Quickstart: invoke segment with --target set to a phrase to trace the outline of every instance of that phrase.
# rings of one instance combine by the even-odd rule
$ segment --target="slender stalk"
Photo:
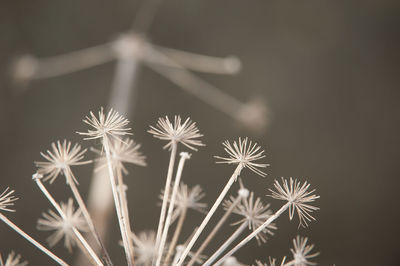
[[[176,251],[172,264],[170,265],[176,265],[178,261],[179,257],[180,257],[184,249],[184,247],[182,246],[178,246],[176,247]]]
[[[248,226],[248,221],[246,221],[242,223],[235,231],[220,247],[205,263],[203,266],[208,266],[212,264],[231,244],[239,237]]]
[[[74,177],[72,172],[69,167],[68,169],[64,171],[64,175],[65,175],[67,179],[67,183],[71,190],[73,195],[77,202],[87,223],[92,234],[98,244],[101,248],[101,252],[104,259],[107,265],[112,265],[112,263],[108,253],[105,248],[95,227],[92,219],[82,198],[76,185],[74,181]]]
[[[92,265],[103,265],[100,260],[95,260],[91,255],[91,252],[95,253],[94,252],[92,249],[91,250],[90,246],[83,237],[77,230],[73,228],[72,230],[74,231],[76,242],[77,242],[79,247],[83,254],[85,254],[85,255]],[[91,251],[90,253],[89,249],[89,247]],[[102,264],[99,264],[100,263]]]
[[[233,248],[227,253],[218,261],[214,264],[216,266],[221,264],[224,260],[230,256],[231,256],[238,250],[246,244],[251,240],[259,233],[263,230],[268,226],[284,212],[288,209],[291,203],[289,202],[288,202],[279,209],[276,213],[271,216],[260,226],[250,234]]]
[[[230,95],[225,93],[219,89],[196,76],[176,62],[164,54],[154,49],[149,49],[147,56],[149,60],[144,62],[149,67],[187,92],[197,97],[204,102],[223,112],[229,116],[234,117],[235,115],[245,104],[236,99]],[[163,65],[151,63],[151,56],[156,60],[161,60],[165,62]],[[168,68],[164,66],[166,63],[174,67],[172,68]]]
[[[172,146],[169,164],[164,192],[162,206],[159,221],[156,237],[156,246],[159,247],[161,239],[161,236],[165,218],[167,207],[168,198],[170,193],[170,187],[172,178],[173,170],[176,158],[177,148],[177,144],[175,141],[172,145]]]
[[[84,254],[87,259],[89,259],[90,263],[93,265],[97,265],[95,261],[93,259],[89,254],[87,250],[84,245],[83,245],[81,241],[76,241],[78,246],[83,254]]]
[[[175,249],[185,220],[187,212],[187,208],[184,208],[181,213],[178,220],[174,234],[169,247],[168,252],[165,259],[164,266],[168,266],[171,258]]]
[[[33,78],[37,79],[41,79],[46,78],[55,77],[75,72],[99,65],[103,64],[115,59],[115,55],[113,52],[109,43],[99,45],[87,48],[61,55],[45,58],[36,59],[37,61],[37,68],[34,74]]]
[[[178,190],[183,170],[184,166],[186,160],[190,158],[190,155],[187,153],[181,153],[180,155],[181,157],[179,162],[177,171],[171,196],[167,215],[165,222],[163,231],[160,244],[158,248],[158,253],[157,257],[156,266],[158,266],[161,264],[161,260],[163,253],[164,248],[167,237],[173,211],[175,204],[176,197]]]
[[[157,57],[150,58],[151,62],[154,63],[164,64],[166,66],[175,67],[179,64],[182,68],[189,69],[194,71],[217,74],[236,74],[240,70],[241,64],[239,59],[235,57],[231,56],[225,57],[216,57],[198,54],[190,52],[168,48],[160,46],[152,45],[152,47],[156,49],[160,52],[164,54],[176,62],[177,64],[171,64],[164,60],[157,60]]]
[[[111,153],[110,151],[109,142],[107,137],[106,134],[103,138],[103,146],[106,154],[109,176],[110,181],[113,194],[114,202],[118,218],[121,233],[123,244],[128,265],[128,266],[132,266],[133,258],[131,257],[133,252],[129,249],[129,245],[128,240],[129,237],[125,229],[126,227],[126,220],[123,214],[119,198],[117,189],[116,182],[112,165]]]
[[[185,249],[180,258],[178,262],[177,266],[181,266],[183,263],[188,254],[207,224],[226,195],[232,185],[239,175],[244,165],[240,164],[239,164],[232,175],[224,188],[219,196],[199,227],[191,240]]]
[[[68,264],[58,257],[51,252],[42,245],[27,234],[5,216],[1,213],[0,214],[0,219],[5,223],[11,228],[27,240],[32,244],[59,264],[64,266],[68,266]]]
[[[100,265],[102,266],[103,264],[100,260],[96,254],[80,233],[76,228],[75,226],[71,225],[71,229],[72,229],[76,238],[83,246],[86,250],[88,252],[84,252],[88,257],[89,261],[95,261],[95,265]],[[40,178],[34,178],[34,180],[42,192],[63,219],[66,222],[67,218],[65,214],[59,205],[51,195],[45,187],[41,181]]]
[[[118,58],[112,84],[108,106],[110,108],[116,108],[119,113],[128,116],[132,116],[135,108],[136,100],[136,93],[138,89],[136,85],[140,71],[140,61],[133,57],[130,57],[125,59]],[[112,193],[108,188],[108,176],[102,171],[93,173],[88,199],[88,205],[93,218],[96,223],[97,228],[100,235],[103,239],[107,237],[108,225],[112,216],[112,205],[113,198]],[[83,262],[79,256],[76,265],[81,265]]]
[[[126,196],[126,191],[124,187],[123,180],[123,176],[120,168],[117,172],[118,182],[118,191],[120,199],[122,210],[121,210],[126,220],[126,224],[125,222],[126,227],[125,229],[128,235],[128,241],[129,249],[131,250],[132,254],[131,253],[132,259],[133,259],[132,264],[134,264],[134,250],[133,241],[131,237],[132,233],[130,222],[128,207],[128,204]]]
[[[240,202],[242,198],[239,194],[229,208],[222,217],[209,235],[196,252],[190,261],[187,266],[192,266],[195,262],[197,258],[203,251],[211,241],[216,234],[229,217],[231,214],[233,210]]]

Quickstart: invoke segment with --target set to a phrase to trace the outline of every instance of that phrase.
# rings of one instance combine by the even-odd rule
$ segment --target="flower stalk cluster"
[[[227,156],[215,156],[217,163],[232,164],[235,168],[211,208],[207,211],[207,204],[202,201],[204,193],[199,185],[191,187],[183,183],[184,171],[187,162],[192,156],[187,150],[193,152],[204,145],[201,140],[202,135],[196,125],[190,118],[182,120],[180,116],[160,118],[155,126],[151,126],[148,132],[156,138],[166,142],[163,148],[169,150],[169,162],[161,196],[161,207],[157,231],[149,233],[138,233],[132,230],[133,219],[129,214],[127,191],[128,186],[124,183],[124,176],[128,174],[127,163],[146,167],[146,158],[140,151],[141,146],[126,136],[132,135],[128,120],[112,109],[106,114],[101,108],[97,116],[92,112],[82,121],[91,127],[86,132],[77,132],[87,140],[101,140],[101,148],[91,148],[100,158],[92,160],[84,160],[86,149],[82,149],[80,145],[65,140],[52,143],[51,150],[41,154],[45,161],[34,162],[38,169],[32,179],[53,208],[42,214],[38,221],[38,230],[53,232],[47,240],[51,248],[63,239],[65,248],[71,252],[78,246],[89,262],[95,266],[113,265],[105,246],[97,232],[95,224],[78,189],[79,181],[72,168],[96,161],[98,169],[107,168],[109,188],[112,192],[118,223],[127,265],[164,266],[196,265],[245,265],[232,256],[254,238],[261,245],[277,231],[276,221],[287,210],[291,221],[297,213],[300,226],[307,227],[314,219],[313,212],[319,209],[312,204],[319,198],[308,182],[302,182],[294,178],[276,180],[268,196],[284,202],[280,209],[273,212],[268,204],[243,185],[241,176],[244,169],[248,169],[250,173],[265,177],[265,168],[270,165],[261,161],[267,156],[261,146],[247,138],[240,138],[234,142],[224,141],[223,146]],[[17,199],[14,195],[14,191],[7,188],[0,195],[0,219],[52,259],[62,266],[67,264],[9,220],[2,212],[13,212],[12,206]],[[294,259],[287,262],[285,257],[280,265],[315,265],[311,261],[319,254],[312,251],[315,246],[307,244],[307,238],[297,237],[293,242],[292,254]],[[58,203],[43,182],[53,183],[60,175],[64,177],[73,197],[66,203]],[[211,253],[206,257],[203,253],[230,217],[235,215],[241,217],[230,225],[238,227]],[[182,241],[183,228],[191,209],[206,214],[199,226],[193,229],[193,234]],[[217,215],[221,203],[224,208],[223,213],[202,242],[200,237],[213,217]],[[89,242],[83,233],[89,231],[96,241],[96,246]],[[235,196],[228,194],[238,179],[239,187]],[[20,257],[12,255],[9,261],[19,261]],[[275,265],[277,260],[271,258],[269,265]],[[196,251],[191,251],[197,242],[199,246]],[[248,235],[239,241],[239,238],[248,231]],[[179,162],[175,165],[179,153]],[[268,265],[258,262],[257,265]],[[74,203],[79,207],[75,210]]]

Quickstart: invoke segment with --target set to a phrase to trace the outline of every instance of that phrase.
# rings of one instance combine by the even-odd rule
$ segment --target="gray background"
[[[399,5],[398,1],[249,1],[227,0],[216,1],[194,0],[182,1],[164,0],[150,30],[151,40],[160,45],[217,56],[236,54],[243,60],[244,70],[236,76],[201,75],[207,80],[243,101],[254,95],[265,100],[271,111],[271,124],[263,135],[254,135],[246,129],[239,129],[233,120],[184,92],[152,71],[142,68],[138,85],[137,104],[132,120],[136,140],[142,144],[149,163],[147,168],[130,168],[131,174],[127,182],[130,187],[129,201],[134,215],[134,229],[138,231],[155,227],[159,210],[156,206],[156,199],[163,182],[168,161],[168,152],[160,150],[162,143],[152,138],[145,130],[160,116],[178,114],[192,117],[198,124],[207,146],[195,154],[185,170],[184,180],[190,184],[201,184],[207,192],[207,202],[212,202],[233,169],[229,166],[215,165],[212,155],[223,154],[221,141],[247,135],[260,142],[267,152],[268,177],[263,179],[247,171],[243,173],[244,181],[263,199],[274,179],[280,176],[306,178],[322,197],[316,204],[321,208],[310,228],[297,230],[297,223],[288,221],[287,214],[278,220],[279,230],[269,243],[261,247],[251,244],[237,253],[240,260],[248,264],[258,259],[288,255],[292,237],[298,232],[309,237],[321,253],[318,261],[323,265],[398,265],[399,249],[398,179],[399,137]],[[47,234],[35,230],[36,220],[49,206],[30,179],[34,170],[33,161],[40,159],[39,152],[47,149],[52,141],[65,138],[75,141],[82,139],[73,132],[86,128],[80,120],[90,111],[107,104],[114,67],[112,63],[65,76],[32,82],[24,93],[17,93],[7,73],[12,59],[17,55],[29,53],[42,57],[56,55],[103,43],[129,28],[140,1],[67,1],[39,0],[35,1],[2,1],[0,5],[0,63],[1,67],[0,108],[0,148],[1,190],[8,186],[16,190],[19,197],[16,213],[6,215],[43,243]],[[0,225],[0,250],[3,255],[14,249],[35,266],[52,263],[4,225]],[[118,232],[115,219],[109,244],[116,265],[123,265],[122,249],[117,247]],[[75,170],[85,196],[90,182],[91,165]],[[60,200],[69,197],[61,178],[51,188]],[[183,233],[187,238],[192,227],[199,223],[200,215],[192,213]],[[65,259],[69,256],[60,244],[53,249]],[[280,203],[266,198],[276,210]],[[219,241],[233,230],[228,228],[220,236]]]

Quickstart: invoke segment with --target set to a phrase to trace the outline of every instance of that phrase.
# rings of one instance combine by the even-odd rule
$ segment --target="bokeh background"
[[[128,179],[130,207],[134,216],[134,231],[155,228],[158,221],[157,197],[163,184],[168,162],[168,152],[161,150],[162,143],[145,132],[159,116],[179,114],[190,117],[197,122],[207,146],[193,155],[185,170],[184,179],[187,184],[201,184],[207,193],[206,201],[212,203],[232,171],[232,166],[215,165],[212,155],[223,154],[221,141],[246,135],[258,141],[267,150],[268,177],[263,179],[245,170],[243,174],[244,182],[258,195],[271,202],[273,209],[278,209],[280,203],[265,197],[275,178],[292,176],[308,180],[321,196],[317,204],[321,209],[308,229],[297,229],[297,223],[288,221],[287,214],[278,219],[278,233],[266,244],[258,248],[254,242],[236,254],[240,261],[250,265],[254,260],[290,255],[291,240],[297,233],[309,237],[321,253],[317,261],[322,265],[398,265],[400,259],[399,246],[399,115],[400,5],[398,1],[312,1],[164,0],[149,31],[149,37],[159,45],[216,56],[236,55],[243,61],[243,71],[235,76],[199,75],[242,101],[255,97],[265,102],[269,109],[269,126],[261,135],[239,126],[235,121],[187,93],[147,68],[141,68],[137,85],[136,102],[130,114],[136,141],[141,142],[149,164],[147,168],[131,167]],[[107,105],[115,64],[111,63],[60,77],[33,81],[25,85],[23,90],[14,84],[9,71],[16,56],[29,53],[39,57],[52,56],[100,44],[111,40],[129,28],[142,1],[71,1],[40,0],[36,1],[1,1],[0,6],[0,66],[1,70],[0,105],[0,147],[1,190],[8,186],[13,187],[20,199],[16,204],[17,212],[6,215],[43,243],[47,234],[36,230],[36,220],[49,206],[32,181],[31,176],[35,169],[32,161],[40,159],[39,152],[48,149],[52,141],[65,138],[75,141],[82,141],[75,131],[86,129],[81,120],[89,111]],[[4,225],[0,224],[0,253],[5,254],[12,250],[22,254],[33,265],[47,265],[53,263]],[[115,265],[123,265],[122,249],[115,244],[119,237],[115,218],[109,231],[113,234],[108,242]],[[89,187],[92,165],[76,169],[82,192],[85,196]],[[192,212],[182,234],[186,238],[200,221],[201,215]],[[59,200],[65,200],[69,195],[61,178],[51,188]],[[60,244],[53,249],[62,257],[72,259]],[[224,239],[234,228],[226,228],[215,243]],[[86,148],[93,143],[81,142]]]

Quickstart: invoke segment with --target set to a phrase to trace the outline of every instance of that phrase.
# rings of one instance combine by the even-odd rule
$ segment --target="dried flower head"
[[[73,204],[73,200],[74,199],[70,198],[67,203],[68,204],[62,203],[60,205],[62,211],[65,215],[66,219],[64,219],[59,215],[52,210],[49,210],[48,213],[42,213],[43,218],[38,219],[37,229],[45,231],[56,231],[46,239],[51,247],[57,244],[64,236],[64,246],[69,250],[67,251],[72,252],[72,247],[76,244],[73,228],[74,227],[78,230],[84,232],[88,230],[86,222],[84,218],[80,209],[75,210]]]
[[[314,253],[310,254],[314,246],[313,244],[309,245],[307,245],[308,238],[307,237],[303,237],[297,236],[293,241],[293,249],[291,249],[294,258],[293,265],[295,266],[299,266],[316,265],[316,263],[312,262],[308,260],[314,258],[319,255],[319,252]]]
[[[202,137],[203,135],[199,133],[196,123],[191,121],[188,117],[182,125],[181,116],[175,116],[172,124],[167,116],[164,118],[159,118],[155,127],[151,126],[148,132],[156,138],[169,141],[163,148],[165,149],[167,148],[171,149],[173,144],[180,143],[193,150],[198,150],[193,146],[205,146],[198,138]]]
[[[269,164],[255,163],[255,161],[259,160],[265,157],[264,152],[258,144],[248,140],[247,136],[245,139],[239,138],[238,142],[234,141],[232,146],[228,141],[223,142],[224,150],[228,153],[229,157],[227,159],[226,157],[214,156],[215,158],[223,160],[216,163],[239,164],[244,168],[248,168],[255,173],[263,177],[267,175],[258,168],[264,168],[270,165]]]
[[[60,141],[51,144],[53,151],[47,150],[47,153],[40,152],[41,156],[47,160],[46,162],[35,162],[36,167],[38,167],[37,173],[44,176],[43,181],[50,180],[50,183],[53,183],[56,178],[61,174],[65,174],[69,170],[71,166],[82,165],[90,163],[92,161],[82,161],[85,153],[87,149],[82,150],[80,145],[76,144],[72,145],[70,141],[65,140],[61,143]],[[78,183],[73,174],[72,177],[75,183]],[[67,181],[68,184],[68,178]]]
[[[288,201],[289,205],[289,217],[291,221],[294,215],[294,211],[296,211],[298,215],[300,221],[299,226],[307,227],[309,222],[316,219],[310,213],[320,208],[307,204],[315,201],[319,196],[313,194],[315,191],[315,189],[309,191],[310,184],[306,181],[302,184],[296,179],[290,178],[289,182],[282,177],[282,186],[276,179],[274,184],[275,190],[268,189],[272,194],[268,196],[280,200]]]
[[[204,198],[205,194],[202,189],[198,184],[191,188],[187,185],[183,183],[180,183],[178,189],[176,196],[175,204],[175,208],[172,220],[175,220],[177,216],[181,213],[182,210],[187,209],[192,209],[199,212],[204,213],[207,208],[207,204],[199,201]],[[163,199],[164,191],[162,190],[159,197],[161,200]],[[168,199],[168,203],[169,201],[171,199]]]
[[[179,208],[187,208],[195,210],[200,212],[204,212],[207,208],[207,204],[205,203],[200,202],[200,200],[204,198],[205,194],[202,189],[200,185],[195,185],[194,187],[190,188],[185,184],[181,183],[178,190],[176,197],[176,203]]]
[[[8,208],[11,206],[13,206],[15,201],[19,199],[13,195],[14,191],[15,190],[11,190],[7,187],[0,195],[0,211],[4,211],[15,212],[15,210]]]
[[[234,207],[233,212],[244,217],[232,225],[236,225],[248,222],[250,230],[256,230],[260,226],[272,215],[272,211],[269,209],[270,205],[264,205],[259,197],[254,198],[254,194],[255,193],[251,192],[249,197],[245,198],[242,198],[241,202]],[[258,243],[265,242],[267,241],[267,234],[273,235],[274,234],[272,230],[277,230],[276,224],[272,223],[262,231],[256,236]],[[229,209],[232,205],[235,199],[232,195],[230,198],[223,203],[225,209]]]
[[[129,163],[141,166],[146,166],[146,161],[145,163],[146,156],[144,156],[140,150],[141,145],[136,143],[131,139],[127,139],[121,140],[116,140],[112,142],[111,147],[111,152],[112,166],[116,169],[121,170],[125,174],[129,173],[124,165],[124,163]],[[96,170],[99,170],[107,166],[107,159],[105,155],[99,149],[92,148],[91,150],[101,156],[99,159],[100,163]]]
[[[134,243],[135,249],[135,264],[140,265],[150,265],[152,261],[157,255],[158,249],[157,250],[156,240],[156,236],[154,231],[142,231],[144,232],[140,232],[136,237],[136,235],[132,233],[131,237],[132,237]]]
[[[26,261],[21,261],[21,255],[17,254],[13,251],[11,251],[11,252],[8,256],[5,262],[3,262],[3,261],[0,254],[0,265],[3,266],[24,266],[28,265],[28,262]]]
[[[77,132],[78,134],[86,136],[85,140],[104,138],[108,138],[110,137],[117,138],[128,135],[132,135],[132,133],[128,132],[132,129],[125,127],[130,123],[125,117],[121,115],[116,111],[111,109],[106,116],[102,107],[98,113],[98,117],[95,116],[93,112],[90,112],[90,117],[86,116],[83,122],[84,122],[93,128],[88,130],[87,132]]]

